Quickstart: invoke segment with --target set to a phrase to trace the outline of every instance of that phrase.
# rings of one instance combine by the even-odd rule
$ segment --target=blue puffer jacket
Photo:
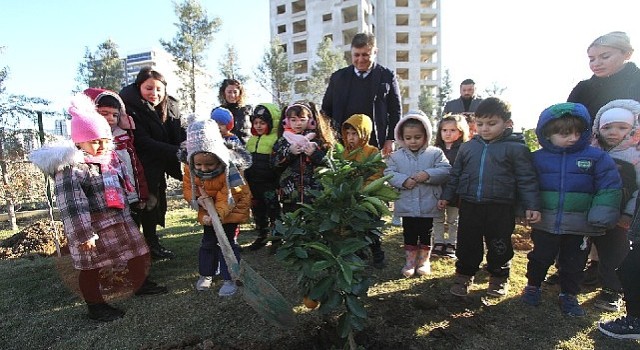
[[[540,116],[536,130],[537,137],[542,148],[534,152],[534,164],[537,170],[542,201],[542,221],[531,226],[537,229],[556,234],[569,234],[595,236],[604,234],[606,229],[612,228],[619,219],[622,183],[615,162],[605,151],[589,145],[591,132],[589,112],[583,105],[575,103],[560,103],[545,109]],[[552,120],[570,115],[581,118],[588,126],[574,145],[564,148],[553,145],[550,140],[543,135],[543,127]]]
[[[518,205],[523,210],[540,210],[540,201],[536,173],[532,164],[531,153],[525,144],[522,136],[512,134],[512,129],[506,129],[501,137],[488,143],[478,135],[461,145],[451,171],[451,176],[440,198],[452,203],[457,197],[468,202],[483,204],[496,203]],[[517,215],[524,215],[520,211]]]

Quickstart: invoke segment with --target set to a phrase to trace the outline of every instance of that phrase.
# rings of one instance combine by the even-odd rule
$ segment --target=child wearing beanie
[[[594,145],[606,151],[615,160],[623,185],[623,197],[620,210],[620,218],[616,226],[608,230],[604,236],[593,237],[592,242],[597,253],[590,256],[592,265],[597,265],[597,276],[602,285],[602,289],[596,299],[594,306],[607,311],[618,311],[622,303],[622,285],[615,271],[619,267],[628,251],[629,246],[626,234],[634,212],[640,184],[640,150],[636,147],[638,143],[638,116],[640,112],[640,103],[630,99],[618,99],[605,104],[596,114],[594,122]]]
[[[192,121],[188,127],[186,144],[187,158],[187,163],[184,168],[183,189],[184,198],[198,210],[198,220],[203,226],[204,231],[198,257],[200,277],[196,283],[196,290],[201,291],[210,290],[214,275],[219,265],[224,282],[219,291],[219,296],[232,296],[237,291],[237,287],[230,274],[228,265],[224,259],[212,223],[212,219],[208,214],[202,201],[208,198],[212,198],[226,236],[230,243],[237,259],[240,260],[240,250],[238,245],[234,240],[240,225],[248,219],[251,200],[251,193],[241,177],[232,177],[230,170],[232,166],[230,151],[226,146],[215,121],[208,119]]]
[[[251,209],[258,236],[254,242],[250,245],[249,249],[255,251],[265,246],[269,237],[275,226],[275,222],[280,216],[280,205],[277,194],[278,182],[278,174],[271,163],[271,155],[273,151],[273,147],[278,138],[278,128],[281,112],[277,105],[272,103],[263,103],[256,106],[251,117],[251,137],[247,140],[246,148],[252,158],[252,165],[245,172],[246,179],[250,187],[253,199]]]
[[[150,281],[147,276],[150,260],[148,247],[130,214],[125,190],[132,185],[120,161],[112,149],[112,131],[104,117],[97,113],[94,105],[88,96],[80,94],[74,97],[68,110],[71,117],[71,142],[46,145],[30,154],[30,159],[36,166],[55,180],[56,199],[72,259],[74,268],[80,271],[78,280],[80,293],[87,304],[89,318],[100,321],[112,321],[123,316],[125,312],[105,303],[100,287],[99,276],[101,269],[127,265],[126,277],[132,284],[136,295],[166,293],[167,289]]]
[[[133,131],[135,127],[133,119],[127,115],[124,105],[120,97],[117,93],[105,89],[93,88],[84,89],[84,94],[90,97],[95,103],[97,112],[104,117],[110,126],[113,137],[114,151],[119,158],[134,186],[127,189],[127,198],[132,210],[139,210],[147,207],[152,208],[156,203],[148,203],[149,195],[146,179],[142,165],[138,157],[135,149]]]
[[[252,157],[246,149],[240,139],[230,131],[234,129],[234,119],[232,114],[228,109],[221,107],[217,107],[212,110],[211,115],[211,119],[217,123],[221,135],[227,148],[231,151],[231,161],[241,172],[251,166]]]

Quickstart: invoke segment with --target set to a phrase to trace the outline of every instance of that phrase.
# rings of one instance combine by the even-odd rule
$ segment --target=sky
[[[626,31],[631,38],[631,45],[640,47],[640,27],[637,20],[640,4],[626,0],[540,0],[527,2],[507,0],[441,0],[441,38],[443,70],[449,70],[453,89],[452,98],[457,97],[459,84],[464,78],[473,78],[479,92],[495,84],[506,89],[502,97],[511,104],[516,129],[534,127],[541,111],[552,104],[565,101],[575,83],[590,77],[586,48],[596,37],[614,30]],[[10,72],[6,85],[8,93],[47,98],[64,106],[76,85],[77,69],[87,46],[91,52],[109,37],[119,45],[119,52],[122,56],[160,45],[159,39],[170,40],[175,35],[177,18],[170,0],[112,0],[104,2],[69,0],[62,2],[46,0],[8,0],[3,2],[0,26],[0,46],[6,47],[0,57],[0,67],[7,66]],[[244,75],[252,75],[270,41],[269,0],[245,0],[225,1],[201,0],[210,17],[218,16],[222,21],[221,30],[216,34],[207,54],[208,68],[217,75],[219,61],[227,43],[233,44],[238,52]],[[249,103],[265,102],[269,95],[253,82],[248,82]],[[636,53],[631,60],[640,63],[640,53]]]

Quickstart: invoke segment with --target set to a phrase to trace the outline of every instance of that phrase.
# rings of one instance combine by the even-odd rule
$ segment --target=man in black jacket
[[[383,156],[391,153],[394,139],[394,129],[402,114],[398,81],[394,72],[374,62],[377,52],[375,35],[367,33],[357,33],[352,40],[351,47],[352,64],[333,73],[322,102],[322,112],[332,120],[332,125],[335,130],[340,130],[342,123],[353,114],[364,114],[370,117],[373,123],[373,131],[371,135],[370,144],[382,149]]]

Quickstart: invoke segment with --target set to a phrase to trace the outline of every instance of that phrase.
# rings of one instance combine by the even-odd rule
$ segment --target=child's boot
[[[401,271],[404,276],[408,278],[414,276],[416,267],[418,252],[418,246],[412,245],[405,245],[405,251],[406,261],[404,266]]]
[[[430,250],[431,252],[430,246],[426,245],[420,245],[416,268],[416,273],[421,276],[427,275],[431,273],[430,262]]]
[[[470,286],[473,282],[475,276],[470,276],[457,273],[454,278],[453,284],[450,289],[450,293],[457,296],[464,297],[468,295]]]
[[[108,304],[103,302],[101,303],[87,303],[88,309],[88,314],[89,318],[95,320],[103,322],[110,322],[122,317],[126,313],[121,310],[111,306]]]
[[[489,280],[489,284],[487,292],[487,296],[498,297],[503,297],[507,294],[509,289],[508,276],[503,276],[499,277],[491,276]]]

